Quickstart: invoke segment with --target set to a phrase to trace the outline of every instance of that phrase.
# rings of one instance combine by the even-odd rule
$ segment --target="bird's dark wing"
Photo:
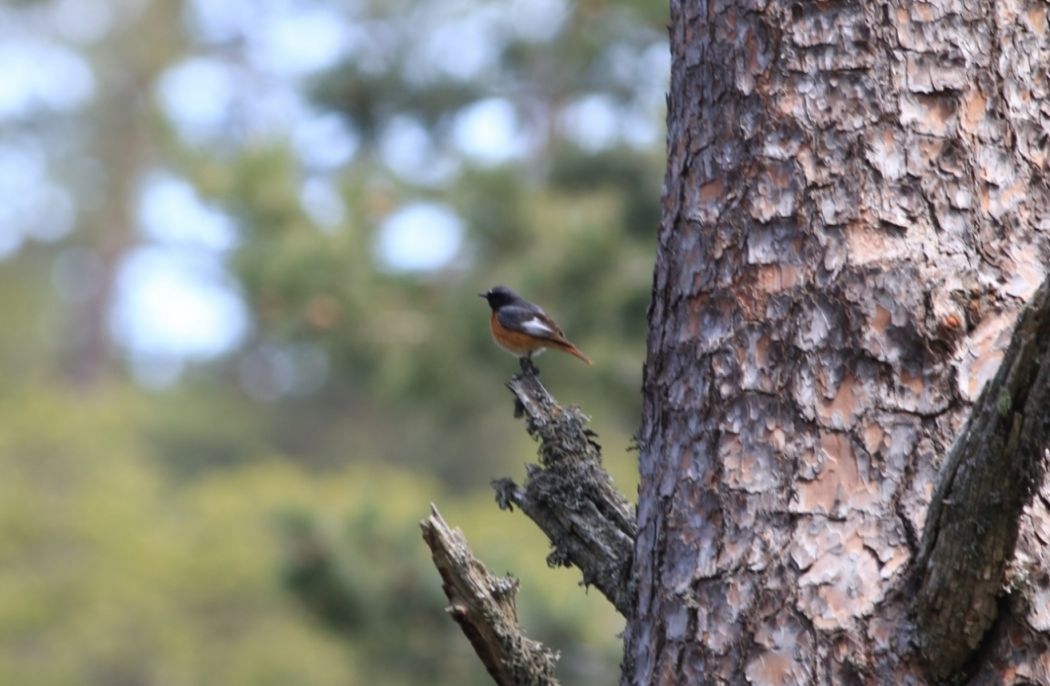
[[[555,322],[538,307],[530,303],[526,305],[505,305],[497,310],[497,319],[502,326],[508,329],[529,334],[537,337],[561,342],[565,340],[564,334]]]

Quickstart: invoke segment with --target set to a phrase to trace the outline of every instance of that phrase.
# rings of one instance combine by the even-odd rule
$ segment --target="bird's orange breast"
[[[531,335],[506,328],[499,321],[494,311],[490,318],[490,329],[493,337],[497,344],[512,353],[520,356],[547,346],[548,342]]]

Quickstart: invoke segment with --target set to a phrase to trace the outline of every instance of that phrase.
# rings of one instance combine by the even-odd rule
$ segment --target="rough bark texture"
[[[1007,565],[1017,540],[1022,511],[1045,476],[1044,453],[1050,445],[1050,280],[1046,280],[1022,316],[995,379],[986,386],[939,476],[940,481],[931,503],[916,566],[922,578],[918,596],[919,645],[928,661],[931,675],[943,679],[961,670],[996,618]]]
[[[498,686],[557,686],[554,670],[558,655],[537,642],[525,637],[518,623],[515,600],[518,583],[513,577],[497,577],[490,574],[482,563],[473,556],[461,531],[449,527],[432,504],[431,515],[421,523],[424,539],[431,551],[434,563],[442,578],[444,590],[450,604],[447,610],[462,629]]]
[[[916,554],[939,469],[981,389],[997,370],[1018,311],[1043,280],[1049,251],[1050,197],[1045,177],[1050,126],[1047,4],[1020,0],[871,3],[776,0],[671,1],[672,78],[668,117],[668,159],[645,371],[636,573],[637,607],[628,624],[624,683],[877,684],[928,683],[912,622],[916,592],[907,569]],[[1022,516],[1010,595],[966,672],[974,683],[1050,683],[1046,499],[1040,496]]]
[[[636,529],[634,509],[615,488],[611,478],[601,465],[601,453],[594,432],[585,427],[586,417],[576,408],[559,406],[540,381],[533,368],[523,365],[522,373],[514,376],[507,385],[514,395],[517,409],[525,415],[527,432],[539,442],[540,465],[528,465],[525,485],[521,488],[508,478],[493,482],[501,508],[517,506],[542,529],[554,546],[547,563],[553,566],[575,566],[582,571],[584,584],[595,586],[625,616],[629,614],[633,590],[629,582]]]

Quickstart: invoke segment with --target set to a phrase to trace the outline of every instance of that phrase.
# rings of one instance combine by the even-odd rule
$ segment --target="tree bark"
[[[624,684],[883,684],[932,682],[914,640],[918,585],[908,571],[921,545],[928,507],[946,456],[981,389],[997,370],[1018,312],[1044,279],[1049,252],[1050,194],[1045,178],[1050,124],[1047,5],[1017,1],[893,3],[671,0],[672,79],[668,110],[668,166],[653,288],[645,379],[635,573],[638,603],[627,625]],[[953,676],[976,683],[1050,683],[1050,632],[1047,499],[1039,497],[1021,515],[1011,572],[992,627],[965,650],[965,669]]]

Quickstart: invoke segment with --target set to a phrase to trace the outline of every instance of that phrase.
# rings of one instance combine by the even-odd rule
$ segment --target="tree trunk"
[[[876,684],[929,683],[932,677],[918,651],[914,618],[918,586],[913,567],[941,467],[983,385],[996,374],[1018,312],[1043,279],[1050,252],[1050,195],[1044,175],[1050,132],[1050,34],[1046,3],[950,1],[881,3],[723,0],[718,2],[672,0],[672,77],[668,116],[668,165],[648,337],[635,568],[638,592],[626,636],[624,684]],[[975,683],[1050,683],[1050,584],[1048,486],[1021,515],[1009,586],[988,629],[955,675]]]

